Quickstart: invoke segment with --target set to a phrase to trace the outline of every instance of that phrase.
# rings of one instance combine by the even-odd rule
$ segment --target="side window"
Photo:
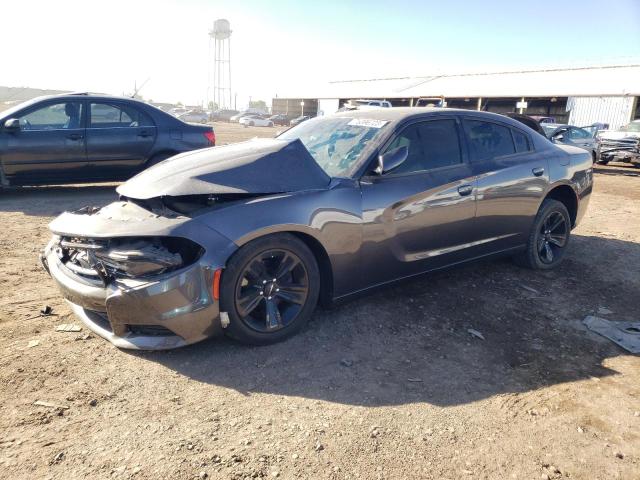
[[[591,138],[591,135],[586,130],[579,128],[569,128],[566,134],[570,140],[582,140]]]
[[[515,147],[510,128],[495,123],[475,120],[464,120],[464,128],[469,144],[472,161],[482,161],[515,153]]]
[[[520,153],[530,151],[531,147],[529,142],[529,138],[523,133],[517,130],[512,130],[514,142],[515,144],[516,152]]]
[[[61,102],[59,103],[51,104],[24,115],[18,117],[22,130],[36,131],[41,130],[68,129],[81,128],[82,110],[82,102]]]
[[[455,120],[434,120],[414,124],[407,127],[400,134],[389,146],[385,151],[389,151],[402,146],[407,146],[410,151],[407,160],[392,173],[406,173],[423,171],[462,163],[461,149]]]
[[[419,165],[423,155],[422,146],[419,139],[418,132],[418,125],[414,124],[407,127],[397,136],[387,148],[384,153],[405,146],[408,148],[408,156],[404,163],[392,172],[394,173],[403,173],[420,170]]]
[[[152,121],[147,115],[135,108],[127,105],[100,103],[91,103],[90,111],[91,115],[90,126],[96,128],[132,127],[147,126],[153,125]]]

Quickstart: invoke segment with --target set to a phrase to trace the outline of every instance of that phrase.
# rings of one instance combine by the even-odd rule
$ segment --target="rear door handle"
[[[532,169],[532,172],[534,176],[542,176],[544,173],[544,168],[542,167],[537,167]]]
[[[472,193],[473,189],[473,187],[474,186],[466,184],[468,185],[463,185],[459,186],[457,190],[460,195],[462,196],[466,196]]]
[[[83,138],[83,135],[81,134],[73,133],[75,134],[70,134],[65,137],[71,140],[79,140]]]

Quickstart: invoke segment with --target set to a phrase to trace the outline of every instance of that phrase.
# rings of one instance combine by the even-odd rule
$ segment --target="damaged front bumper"
[[[214,296],[213,288],[216,270],[222,269],[229,255],[236,248],[234,244],[218,233],[184,217],[168,218],[127,202],[116,202],[99,210],[64,213],[49,225],[54,235],[41,256],[42,262],[75,313],[90,330],[121,348],[147,350],[171,349],[191,344],[221,333],[222,328],[218,301]],[[107,246],[124,238],[146,239],[153,238],[196,238],[207,239],[200,255],[171,270],[139,276],[126,271],[102,267],[86,262],[87,258],[97,258],[96,249],[109,252]]]
[[[606,161],[617,161],[636,164],[640,164],[640,140],[633,138],[615,139],[614,140],[606,139],[601,140],[601,148],[599,156],[600,159]]]
[[[149,350],[176,348],[197,342],[219,333],[222,329],[219,319],[219,304],[211,295],[215,269],[197,263],[183,269],[148,280],[117,278],[107,285],[85,279],[64,266],[53,249],[43,254],[43,263],[74,312],[90,330],[121,348]]]

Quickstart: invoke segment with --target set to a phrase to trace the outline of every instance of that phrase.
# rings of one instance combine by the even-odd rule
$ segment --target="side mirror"
[[[409,151],[407,146],[402,146],[378,156],[378,164],[374,171],[375,174],[380,175],[391,171],[398,167],[407,159]]]
[[[552,140],[556,142],[560,142],[564,139],[564,135],[563,134],[559,134],[552,137]]]
[[[10,118],[5,121],[4,126],[5,130],[12,132],[19,131],[21,127],[20,128],[20,123],[19,119],[15,118]]]

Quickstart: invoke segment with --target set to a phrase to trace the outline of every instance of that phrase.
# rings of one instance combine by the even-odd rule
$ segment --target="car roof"
[[[39,96],[31,99],[23,103],[34,103],[42,101],[60,99],[62,100],[67,99],[76,99],[80,97],[99,100],[109,100],[128,101],[148,105],[150,105],[145,102],[136,98],[121,96],[83,92],[70,92],[70,93],[51,95]]]
[[[354,118],[365,118],[379,120],[385,120],[394,123],[398,123],[405,120],[413,118],[418,118],[426,116],[443,116],[455,114],[458,115],[475,116],[484,118],[488,120],[493,120],[509,124],[515,127],[521,127],[521,123],[506,116],[495,113],[481,111],[462,109],[435,107],[400,107],[384,108],[382,107],[377,109],[359,110],[352,110],[335,113],[334,116]]]

